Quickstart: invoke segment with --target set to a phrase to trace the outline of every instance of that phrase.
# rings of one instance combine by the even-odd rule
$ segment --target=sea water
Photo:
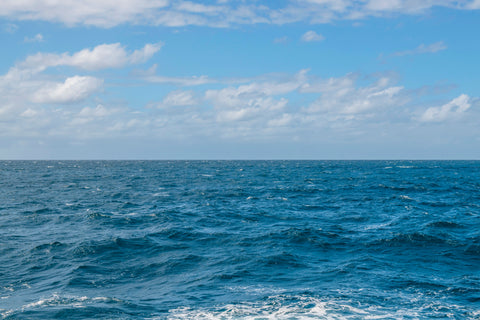
[[[4,319],[427,319],[480,319],[480,162],[470,161],[0,161],[0,317]]]

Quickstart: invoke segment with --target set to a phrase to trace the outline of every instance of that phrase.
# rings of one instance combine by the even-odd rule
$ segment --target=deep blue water
[[[480,162],[470,161],[0,161],[0,317],[6,319],[446,319],[480,319]]]

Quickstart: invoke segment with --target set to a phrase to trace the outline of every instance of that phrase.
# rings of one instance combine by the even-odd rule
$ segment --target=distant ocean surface
[[[470,161],[0,161],[0,319],[431,319],[480,319],[480,162]]]

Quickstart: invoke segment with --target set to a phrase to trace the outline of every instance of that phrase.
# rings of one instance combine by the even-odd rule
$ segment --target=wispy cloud
[[[12,34],[14,34],[18,29],[19,28],[18,25],[11,23],[7,23],[2,26],[2,30],[7,33]],[[1,3],[0,5],[1,7]]]
[[[440,41],[428,45],[422,44],[415,48],[415,49],[396,52],[391,55],[396,56],[402,56],[413,55],[429,53],[434,53],[445,50],[447,49],[447,45],[442,41]]]
[[[255,0],[233,1],[218,1],[214,4],[206,4],[190,1],[146,0],[130,0],[122,1],[121,5],[114,1],[72,0],[57,1],[37,0],[25,0],[20,2],[16,0],[5,0],[0,2],[0,16],[13,20],[37,20],[63,23],[68,26],[87,25],[108,28],[123,24],[150,25],[160,25],[172,27],[177,27],[190,25],[220,27],[228,27],[237,25],[262,23],[271,24],[285,24],[303,21],[311,24],[328,23],[338,20],[357,20],[369,17],[389,17],[392,13],[405,14],[417,14],[422,13],[434,7],[445,7],[466,10],[475,10],[480,8],[479,0],[471,1],[444,0],[440,1],[422,0],[415,1],[403,0],[388,1],[378,0],[287,0],[285,6],[278,8],[268,7],[268,2],[259,2]]]
[[[301,40],[304,42],[317,42],[322,41],[326,38],[323,35],[319,34],[314,31],[310,30],[311,31],[308,31],[302,35]]]
[[[188,91],[178,90],[170,92],[166,95],[161,103],[157,107],[161,108],[176,107],[193,106],[199,104],[199,99],[196,98],[194,92],[190,90]]]
[[[288,40],[289,40],[287,36],[282,36],[284,37],[275,38],[273,41],[274,43],[279,44],[284,44],[288,42]]]
[[[24,42],[43,42],[44,40],[44,38],[42,34],[36,34],[35,36],[31,37],[26,37],[24,38]]]

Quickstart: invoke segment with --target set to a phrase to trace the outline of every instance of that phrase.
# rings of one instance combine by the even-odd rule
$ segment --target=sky
[[[0,6],[0,159],[480,159],[480,40],[480,0],[206,0],[200,1],[152,0],[1,0]]]

